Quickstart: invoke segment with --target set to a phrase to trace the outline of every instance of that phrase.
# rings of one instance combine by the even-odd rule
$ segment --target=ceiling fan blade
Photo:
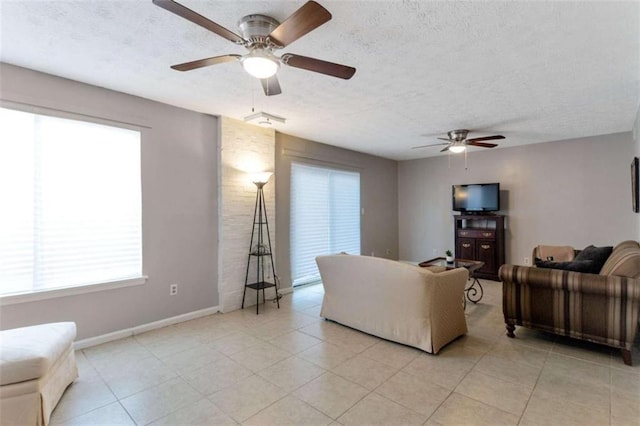
[[[231,55],[225,55],[202,59],[185,63],[174,65],[170,68],[180,71],[187,71],[217,64],[239,60],[241,57],[241,55],[229,54]]]
[[[495,135],[493,136],[481,137],[477,138],[467,139],[467,142],[472,142],[485,141],[492,140],[505,139],[505,137],[501,135]]]
[[[467,140],[469,141],[466,141],[466,145],[473,146],[475,146],[487,148],[493,148],[499,145],[496,144],[471,141]]]
[[[245,40],[238,35],[188,8],[172,0],[153,0],[154,4],[164,9],[207,29],[224,38],[238,44],[244,44]]]
[[[441,150],[440,152],[443,152],[448,151],[451,145],[450,145],[446,147]]]
[[[438,144],[433,144],[420,146],[416,146],[411,148],[412,149],[418,149],[430,147],[435,146],[449,145],[449,143],[436,143]]]
[[[273,76],[265,79],[261,79],[261,81],[265,95],[268,96],[272,96],[276,95],[281,94],[281,90],[278,79],[277,80],[277,75],[273,75]]]
[[[451,142],[451,139],[446,138],[442,138],[440,137],[436,139],[448,141]]]
[[[332,17],[329,11],[314,1],[309,1],[297,10],[269,34],[269,39],[274,43],[280,46],[285,47],[311,31],[329,21]]]
[[[344,79],[350,79],[355,74],[356,70],[355,68],[344,65],[329,62],[313,58],[286,53],[281,58],[282,62],[290,66],[324,74]]]

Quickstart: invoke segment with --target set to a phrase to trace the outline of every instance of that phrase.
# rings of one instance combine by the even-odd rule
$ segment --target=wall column
[[[220,158],[221,166],[220,193],[219,272],[219,290],[220,308],[224,313],[236,310],[241,307],[257,189],[249,177],[250,173],[266,171],[274,172],[275,144],[275,130],[268,128],[264,128],[226,117],[221,117],[221,153]],[[269,223],[272,247],[275,254],[276,228],[275,191],[275,172],[264,187],[264,193]],[[255,295],[253,290],[248,290],[245,306],[255,305]],[[275,297],[275,290],[267,289],[267,299]]]

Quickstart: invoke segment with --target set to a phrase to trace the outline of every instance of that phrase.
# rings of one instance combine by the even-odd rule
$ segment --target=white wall
[[[506,248],[506,263],[522,263],[524,257],[530,257],[533,246],[540,244],[571,245],[579,249],[588,245],[613,245],[623,240],[638,238],[636,227],[637,215],[632,212],[629,168],[634,154],[632,136],[630,132],[556,142],[473,152],[468,155],[468,170],[464,169],[463,155],[452,156],[450,168],[446,156],[400,162],[398,182],[400,259],[419,261],[442,255],[446,249],[454,250],[453,223],[451,204],[451,184],[501,182],[501,214],[507,215]]]
[[[220,238],[220,288],[221,308],[224,313],[241,307],[256,198],[257,188],[251,181],[250,172],[274,172],[275,130],[268,128],[264,128],[229,118],[221,117],[221,168],[222,172],[220,190],[221,203],[220,208],[221,229]],[[264,187],[264,194],[270,229],[272,248],[275,252],[276,221],[275,200],[275,175]],[[245,306],[255,305],[256,291],[247,288]],[[255,258],[251,266],[250,280],[255,281]],[[275,294],[272,288],[266,291],[266,298],[272,298]]]
[[[218,118],[193,112],[136,97],[5,64],[0,64],[0,99],[149,127],[142,131],[143,272],[150,277],[145,285],[7,306],[0,308],[0,327],[4,329],[46,322],[71,320],[77,323],[79,340],[218,305],[217,270],[217,166]],[[173,283],[179,283],[178,295],[169,297],[169,286]]]

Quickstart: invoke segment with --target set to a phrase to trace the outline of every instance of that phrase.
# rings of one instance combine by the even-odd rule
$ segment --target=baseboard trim
[[[94,346],[116,340],[132,336],[156,329],[175,324],[210,315],[221,311],[219,306],[208,308],[183,314],[176,316],[129,328],[112,332],[98,336],[80,340],[74,342],[74,349],[78,350]],[[292,287],[277,290],[281,296],[294,292]],[[238,306],[235,310],[241,308]]]
[[[74,349],[78,350],[120,339],[132,336],[156,329],[183,322],[210,315],[214,314],[220,311],[218,306],[207,308],[156,321],[121,330],[112,332],[98,336],[80,340],[74,342]]]

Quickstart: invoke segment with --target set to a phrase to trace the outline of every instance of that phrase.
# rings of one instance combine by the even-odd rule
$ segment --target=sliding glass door
[[[319,255],[345,252],[351,254],[360,254],[360,174],[356,172],[346,171],[297,163],[293,163],[291,174],[291,222],[290,236],[292,281],[294,286],[317,282],[320,278],[314,258]]]

